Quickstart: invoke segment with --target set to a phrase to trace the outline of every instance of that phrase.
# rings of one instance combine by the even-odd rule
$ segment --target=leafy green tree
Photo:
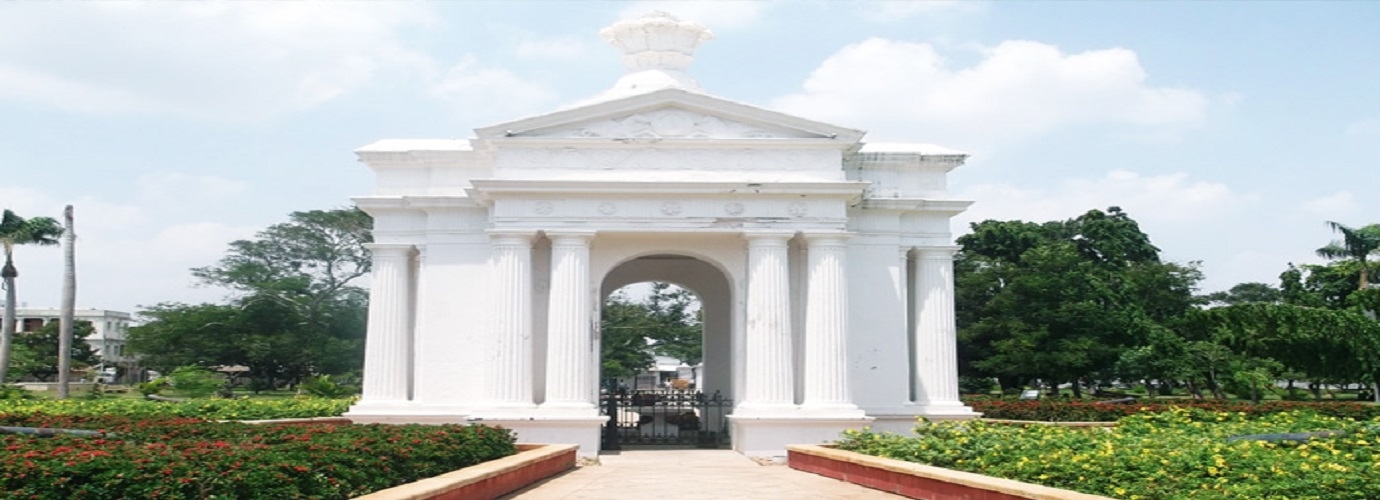
[[[1228,290],[1211,293],[1205,296],[1206,300],[1211,304],[1218,305],[1233,305],[1247,303],[1279,303],[1284,301],[1283,293],[1280,289],[1265,283],[1250,282],[1236,284]]]
[[[688,290],[667,283],[653,282],[651,294],[643,301],[634,301],[622,292],[613,294],[604,305],[601,330],[601,364],[605,378],[624,378],[633,376],[654,364],[654,355],[671,356],[692,366],[699,363],[703,356],[702,328],[694,294]]]
[[[37,217],[26,219],[15,214],[6,208],[0,216],[0,248],[3,248],[5,261],[0,270],[0,276],[3,280],[2,284],[6,292],[4,312],[0,322],[0,384],[5,382],[4,376],[8,370],[12,338],[15,330],[16,312],[16,295],[15,282],[18,274],[13,257],[15,247],[21,245],[37,245],[41,246],[56,245],[63,229],[56,220],[48,217]]]
[[[971,233],[957,240],[963,247],[955,259],[956,288],[962,369],[967,375],[997,377],[1005,388],[1036,378],[1052,383],[1073,382],[1075,393],[1080,394],[1079,379],[1110,376],[1124,350],[1148,344],[1151,333],[1171,327],[1197,303],[1192,291],[1202,276],[1194,264],[1184,265],[1159,261],[1158,250],[1134,220],[1115,206],[1105,211],[1093,210],[1073,219],[1038,224],[1024,221],[985,221],[973,224]]]
[[[1283,304],[1252,303],[1217,308],[1204,312],[1214,325],[1218,343],[1244,355],[1278,362],[1284,368],[1302,373],[1312,380],[1353,382],[1360,381],[1380,386],[1380,324],[1355,309],[1339,310]]]
[[[273,225],[258,233],[255,239],[233,241],[227,254],[217,265],[192,269],[193,275],[207,284],[226,287],[263,300],[277,301],[292,309],[307,324],[323,329],[330,320],[328,315],[336,309],[331,303],[360,290],[350,283],[370,272],[372,258],[365,245],[371,242],[372,217],[357,208],[292,212],[289,222]]]
[[[60,326],[58,322],[49,322],[36,331],[17,333],[14,340],[15,348],[22,348],[31,359],[23,364],[16,363],[16,371],[45,382],[55,375],[59,374]],[[90,321],[76,321],[73,330],[73,339],[69,351],[72,369],[80,369],[99,363],[99,355],[93,351],[85,339],[95,331]]]
[[[1332,221],[1325,222],[1333,231],[1342,234],[1342,239],[1317,250],[1318,255],[1325,258],[1337,260],[1348,260],[1354,262],[1358,269],[1359,276],[1357,289],[1368,289],[1371,264],[1367,258],[1372,255],[1380,255],[1380,224],[1373,224],[1359,228],[1354,228]]]
[[[634,302],[621,292],[610,297],[603,306],[601,332],[601,362],[602,376],[607,379],[629,378],[653,365],[654,359],[646,339],[654,326],[645,304]]]
[[[351,283],[370,270],[371,257],[365,246],[370,240],[371,217],[356,208],[291,213],[289,222],[275,224],[257,234],[255,239],[232,242],[226,256],[216,265],[193,269],[193,274],[207,284],[224,286],[240,293],[229,305],[160,304],[141,312],[149,321],[129,331],[129,349],[145,356],[145,365],[162,369],[184,366],[245,365],[258,388],[271,388],[316,374],[339,374],[361,369],[366,324],[367,292]]]

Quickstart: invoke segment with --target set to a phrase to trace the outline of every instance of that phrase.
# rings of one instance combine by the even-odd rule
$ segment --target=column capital
[[[532,230],[510,229],[492,229],[485,231],[489,236],[492,243],[499,244],[525,244],[530,245],[536,236],[536,232]]]
[[[409,243],[368,243],[364,245],[372,254],[379,256],[383,256],[406,257],[412,252],[416,250],[416,245]]]
[[[573,243],[579,243],[588,244],[597,233],[593,230],[548,230],[543,233],[554,243],[560,242],[568,244]]]
[[[742,232],[743,237],[748,240],[749,246],[785,246],[790,239],[794,237],[796,231],[788,230],[748,230]]]
[[[956,253],[963,248],[960,246],[920,246],[914,248],[916,257],[923,260],[951,260]]]
[[[854,233],[839,231],[829,231],[827,232],[806,232],[802,233],[803,238],[808,242],[810,246],[838,245],[842,245],[854,236]]]

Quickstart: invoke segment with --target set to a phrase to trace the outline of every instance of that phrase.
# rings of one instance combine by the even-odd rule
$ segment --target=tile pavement
[[[508,499],[529,500],[564,499],[595,500],[675,500],[732,499],[755,500],[804,499],[856,500],[869,499],[898,499],[902,497],[813,474],[797,471],[781,464],[763,465],[731,450],[674,449],[670,450],[627,450],[599,455],[599,465],[582,466],[504,497]]]

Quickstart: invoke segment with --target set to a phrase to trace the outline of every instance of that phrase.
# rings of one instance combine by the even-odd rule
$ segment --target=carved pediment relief
[[[774,127],[770,128],[732,120],[694,111],[673,108],[644,112],[617,118],[591,121],[558,128],[535,131],[523,136],[534,137],[565,138],[652,139],[753,139],[818,137],[807,132]]]

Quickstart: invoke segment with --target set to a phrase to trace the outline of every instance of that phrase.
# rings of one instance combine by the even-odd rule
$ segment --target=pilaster
[[[941,247],[918,247],[916,251],[915,324],[916,404],[936,406],[960,405],[957,378],[956,339],[956,326],[954,312],[954,288],[952,258],[959,247]]]
[[[502,408],[535,408],[533,400],[532,287],[531,267],[533,231],[490,231],[492,255],[489,290],[492,298],[490,339],[493,346],[488,366],[488,406]]]
[[[596,382],[595,360],[599,358],[593,342],[591,312],[593,308],[589,270],[590,247],[594,231],[549,231],[545,234],[551,241],[551,275],[549,292],[546,384],[546,396],[541,408],[595,411]]]
[[[411,345],[412,307],[411,303],[412,289],[411,283],[413,244],[368,244],[372,254],[372,276],[368,316],[362,403],[404,402],[410,399]]]
[[[847,347],[848,305],[846,262],[848,233],[808,233],[804,236],[808,244],[807,290],[805,330],[804,396],[802,410],[857,410],[851,399],[849,388]]]
[[[759,231],[743,233],[748,242],[747,306],[746,311],[744,394],[734,413],[743,411],[795,409],[792,358],[791,302],[790,297],[788,259],[788,243],[793,234],[785,231]]]

